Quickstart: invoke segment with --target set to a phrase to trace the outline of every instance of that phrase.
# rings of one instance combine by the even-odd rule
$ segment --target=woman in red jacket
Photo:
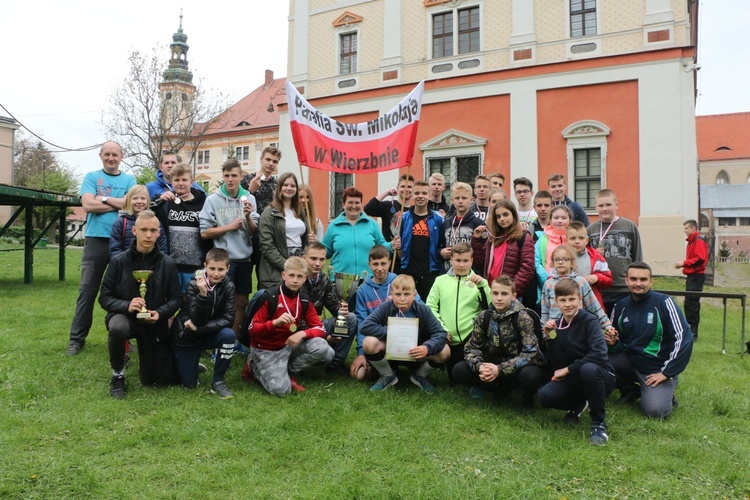
[[[471,242],[474,253],[475,265],[484,267],[484,275],[490,283],[500,275],[508,275],[514,280],[518,297],[522,297],[529,286],[535,286],[534,279],[534,244],[531,235],[523,229],[520,223],[517,211],[513,203],[506,199],[495,203],[487,217],[486,226],[480,226],[475,229]]]

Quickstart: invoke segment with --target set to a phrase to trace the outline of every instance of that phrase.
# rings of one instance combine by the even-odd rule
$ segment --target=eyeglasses
[[[556,263],[562,263],[569,262],[572,260],[569,258],[556,258],[552,260]]]
[[[518,194],[527,194],[531,193],[531,190],[529,189],[526,189],[522,190],[516,190],[515,193]]]

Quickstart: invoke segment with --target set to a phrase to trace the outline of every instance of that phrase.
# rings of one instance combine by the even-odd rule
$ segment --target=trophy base
[[[337,325],[335,325],[333,331],[331,335],[332,337],[343,338],[348,337],[349,335],[349,330],[347,326],[345,325],[341,326]]]
[[[143,311],[136,314],[137,319],[149,319],[151,316],[149,312],[147,311]]]

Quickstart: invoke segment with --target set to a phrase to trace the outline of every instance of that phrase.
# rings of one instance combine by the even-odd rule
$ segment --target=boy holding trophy
[[[309,296],[318,315],[322,315],[324,306],[333,316],[322,321],[328,342],[334,350],[335,354],[333,359],[326,369],[330,373],[341,372],[345,368],[344,363],[357,332],[357,319],[354,313],[349,312],[347,301],[349,297],[344,295],[350,291],[352,282],[344,283],[345,279],[337,280],[336,289],[327,275],[321,271],[326,259],[326,246],[316,241],[306,245],[303,256],[308,266],[307,279],[302,286],[301,290]],[[344,275],[354,277],[354,288],[358,281],[358,275]]]
[[[107,311],[105,321],[108,331],[108,345],[113,375],[110,382],[110,396],[121,399],[126,396],[124,370],[125,342],[135,337],[138,347],[140,381],[144,385],[166,385],[178,382],[170,346],[168,320],[180,309],[181,297],[178,273],[173,260],[158,249],[156,242],[160,232],[160,224],[154,213],[149,210],[140,212],[132,229],[136,239],[130,249],[117,255],[111,260],[103,281],[98,303]]]

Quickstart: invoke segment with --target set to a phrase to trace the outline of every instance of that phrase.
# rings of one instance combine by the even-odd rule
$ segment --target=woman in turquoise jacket
[[[340,272],[359,275],[369,271],[368,260],[369,250],[376,245],[383,245],[392,252],[400,248],[400,239],[396,237],[392,243],[386,242],[377,223],[362,212],[362,192],[351,186],[344,191],[342,198],[343,213],[330,223],[322,242],[327,247],[327,258],[331,259],[331,265],[335,272]]]

